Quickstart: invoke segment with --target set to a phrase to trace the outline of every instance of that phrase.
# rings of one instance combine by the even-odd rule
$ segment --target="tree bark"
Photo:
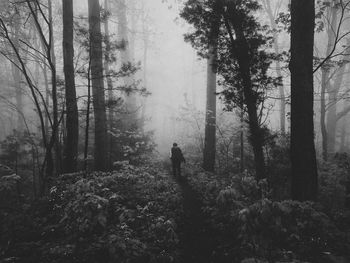
[[[60,126],[58,114],[58,107],[57,88],[56,63],[55,46],[53,34],[53,23],[52,8],[52,4],[51,0],[48,0],[48,5],[49,17],[48,15],[49,23],[49,38],[47,48],[47,60],[49,64],[51,72],[52,97],[53,115],[53,136],[52,136],[55,155],[55,161],[52,167],[56,166],[56,172],[57,174],[61,173],[62,164],[61,155],[61,148],[59,138],[59,126]]]
[[[324,161],[326,161],[328,157],[328,140],[326,124],[325,119],[326,121],[326,100],[325,96],[327,88],[329,84],[329,69],[327,68],[322,68],[321,71],[322,71],[321,84],[321,88],[320,109],[320,124],[322,140],[322,157]]]
[[[346,120],[345,119],[342,123],[341,128],[341,134],[339,148],[339,152],[345,152],[346,150],[346,141],[347,127],[348,125]]]
[[[209,53],[209,57],[207,60],[207,93],[205,127],[204,151],[203,152],[203,168],[207,171],[214,172],[215,168],[216,139],[216,62],[217,53],[216,51],[216,47],[211,47]]]
[[[244,114],[243,105],[241,106],[240,119],[240,172],[243,173],[245,169],[244,150],[245,152],[244,145]]]
[[[17,118],[17,122],[16,129],[19,131],[23,131],[24,128],[22,116],[23,112],[23,100],[21,82],[21,74],[20,69],[12,64],[12,71],[14,84],[16,101]],[[14,26],[14,43],[17,49],[19,49],[19,28],[20,22],[16,20]],[[17,60],[15,56],[14,58],[14,62],[15,60],[17,65],[18,63],[18,58]]]
[[[149,39],[149,33],[147,25],[146,26],[147,21],[144,20],[142,21],[143,25],[143,64],[142,62],[143,68],[142,67],[143,75],[143,84],[146,89],[147,89],[148,85],[147,73],[148,67],[148,59]],[[146,110],[147,98],[143,98],[142,100],[142,104],[141,121],[142,129],[144,129],[144,127],[146,119]],[[143,18],[146,19],[146,16]]]
[[[221,10],[222,8],[220,0],[216,0],[213,4],[214,15],[210,31],[208,42],[207,74],[206,104],[205,129],[204,145],[203,154],[203,168],[207,171],[214,172],[215,168],[216,148],[216,99],[217,55],[217,50],[219,34],[220,30],[221,14]]]
[[[103,75],[103,65],[102,42],[100,15],[100,8],[98,0],[88,0],[89,18],[90,41],[91,49],[91,78],[93,101],[95,128],[95,141],[94,164],[96,170],[100,170],[102,171],[106,169],[107,152],[106,137],[106,132],[107,128],[106,123],[105,98]]]
[[[85,127],[85,131],[84,150],[84,171],[87,172],[88,170],[88,158],[89,138],[90,121],[91,97],[91,52],[91,48],[89,48],[89,61],[87,73],[87,82],[88,80],[87,87],[87,93],[88,91],[87,98],[86,112]]]
[[[267,1],[264,1],[266,7],[265,7],[269,17],[271,26],[274,31],[273,34],[273,40],[274,38],[273,46],[276,54],[280,53],[278,40],[278,36],[277,31],[276,33],[277,28],[275,20],[276,19],[274,15],[271,7],[270,0],[265,0]],[[280,125],[281,133],[285,135],[285,130],[286,110],[286,102],[284,88],[283,84],[279,86],[280,104]],[[280,65],[280,63],[277,59],[276,64],[276,75],[282,79],[281,63]]]
[[[45,88],[45,103],[47,108],[50,108],[50,97],[49,82],[48,80],[47,67],[45,63],[42,68],[43,75]],[[49,116],[47,111],[45,114],[45,130],[48,131],[49,129]]]
[[[113,105],[114,98],[113,89],[113,82],[111,76],[108,74],[110,74],[111,48],[109,32],[109,17],[107,16],[104,23],[105,43],[105,54],[104,58],[105,68],[105,72],[107,85],[108,97],[108,127],[109,131],[112,131],[113,125],[114,114],[113,113],[114,110]],[[108,168],[111,168],[112,160],[112,154],[113,144],[112,135],[108,133],[108,165],[107,163]],[[105,10],[109,10],[109,0],[105,0],[104,2],[104,6]]]
[[[307,0],[303,1],[297,0],[291,0],[291,60],[289,66],[291,74],[291,156],[292,174],[291,191],[293,199],[302,201],[309,200],[315,200],[317,197],[318,183],[318,179],[315,148],[314,143],[313,105],[314,101],[313,72],[314,22],[315,24],[315,4],[314,0]]]
[[[66,106],[66,144],[64,150],[64,172],[75,172],[77,168],[78,145],[79,133],[79,127],[78,110],[76,98],[74,62],[73,29],[73,0],[62,0],[63,14],[63,52],[64,66],[65,84]]]

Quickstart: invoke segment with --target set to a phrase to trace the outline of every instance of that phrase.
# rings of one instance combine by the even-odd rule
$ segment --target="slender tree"
[[[21,83],[22,78],[20,69],[13,64],[11,64],[12,66],[12,72],[15,91],[17,112],[17,123],[16,128],[18,131],[22,131],[24,127],[23,119],[21,115],[22,113],[23,115],[23,99]],[[13,18],[14,20],[13,26],[14,34],[14,44],[18,50],[19,49],[19,45],[20,23],[20,15],[18,10],[16,10],[16,12]],[[14,60],[16,64],[18,64],[18,60],[14,55]]]
[[[211,27],[208,41],[209,43],[207,63],[207,83],[206,106],[205,131],[204,147],[203,156],[203,168],[207,171],[213,172],[215,167],[216,139],[216,85],[217,63],[217,49],[220,26],[221,15],[220,12],[220,0],[216,0],[214,7],[214,14]]]
[[[64,67],[65,83],[66,105],[66,138],[64,152],[64,167],[66,172],[72,172],[76,171],[77,167],[78,144],[79,134],[79,127],[78,110],[76,98],[74,63],[73,59],[74,57],[73,36],[73,0],[62,0],[63,26],[63,51]]]
[[[302,1],[298,0],[291,0],[291,58],[289,66],[291,74],[291,152],[292,180],[291,191],[293,199],[302,201],[309,200],[313,200],[317,199],[318,179],[314,140],[313,105],[314,101],[313,68],[314,31],[315,17],[315,0],[309,0]]]
[[[325,62],[321,68],[322,75],[321,78],[321,98],[320,102],[321,106],[320,113],[320,121],[322,141],[322,155],[324,160],[327,160],[328,154],[328,139],[326,123],[326,92],[329,91],[330,84],[331,62],[329,59],[326,64]],[[337,8],[333,6],[328,8],[327,16],[329,21],[330,21],[327,25],[327,31],[328,41],[325,55],[327,56],[331,53],[336,41],[336,35],[335,31],[337,24]]]
[[[95,132],[95,144],[94,151],[95,170],[106,170],[107,155],[106,132],[107,128],[106,121],[105,98],[103,74],[103,64],[102,41],[101,29],[100,6],[98,0],[88,0],[89,18],[90,43],[91,49],[90,56],[91,54],[91,78],[93,101]]]
[[[346,115],[350,110],[350,108],[344,108],[344,110],[338,111],[338,102],[343,99],[339,94],[341,90],[344,80],[344,76],[346,76],[346,69],[349,62],[350,40],[348,37],[346,44],[347,47],[344,53],[345,54],[341,61],[338,61],[338,65],[335,70],[334,75],[334,80],[332,85],[329,85],[328,93],[327,114],[327,135],[328,149],[328,153],[335,153],[336,149],[336,139],[337,123],[342,118],[337,118]]]
[[[276,14],[277,14],[282,3],[282,0],[279,0],[276,5],[275,11],[273,11],[271,5],[270,0],[264,0],[263,3],[264,7],[267,12],[270,22],[271,27],[273,31],[273,47],[276,54],[280,54],[279,40],[277,32],[277,26],[275,21],[276,19]],[[286,103],[284,87],[285,86],[281,85],[279,86],[280,114],[280,125],[281,133],[285,135],[286,108]],[[282,79],[282,71],[281,64],[279,60],[277,60],[275,64],[276,66],[276,73],[278,77]]]
[[[53,18],[52,1],[48,0],[48,26],[49,30],[48,41],[46,45],[47,55],[51,73],[52,93],[53,118],[53,125],[56,127],[54,131],[55,132],[53,144],[54,145],[56,173],[58,174],[61,173],[62,163],[61,145],[60,144],[59,135],[60,123],[59,118],[58,99],[57,80],[57,76],[55,46],[53,30]],[[34,0],[35,4],[39,10],[32,10],[38,18],[38,12],[40,13],[42,12],[40,6],[42,3],[38,0]],[[27,0],[28,4],[29,6],[29,1]]]
[[[108,127],[109,131],[112,131],[114,116],[113,111],[114,113],[113,103],[114,99],[113,86],[113,82],[111,76],[110,77],[111,51],[110,35],[109,26],[109,14],[107,13],[105,19],[104,24],[105,42],[104,65],[104,66],[106,77],[108,96]],[[112,163],[111,156],[113,144],[112,141],[112,136],[110,132],[108,135],[108,141],[109,139],[108,146],[108,161],[110,165]],[[105,0],[104,3],[104,7],[105,11],[108,12],[109,8],[109,0]]]

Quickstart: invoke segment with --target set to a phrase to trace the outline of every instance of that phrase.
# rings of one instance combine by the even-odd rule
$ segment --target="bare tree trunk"
[[[264,2],[265,8],[268,14],[270,21],[271,26],[274,31],[273,34],[274,41],[273,43],[274,49],[276,54],[279,54],[279,47],[278,38],[277,31],[276,33],[277,28],[275,20],[276,18],[273,12],[271,7],[270,0],[265,0]],[[286,105],[285,94],[283,85],[281,85],[280,87],[279,85],[280,105],[280,125],[281,133],[285,135],[285,129],[286,109]],[[277,59],[276,64],[276,75],[282,79],[282,74],[280,62]]]
[[[109,131],[112,131],[113,127],[114,114],[113,113],[114,110],[113,105],[114,96],[113,91],[113,84],[112,79],[110,76],[110,63],[111,59],[110,55],[111,51],[111,47],[109,34],[109,17],[106,17],[104,25],[105,41],[105,50],[104,65],[107,84],[108,98],[108,127]],[[108,168],[111,168],[112,160],[112,154],[113,144],[112,135],[108,133]],[[105,10],[109,10],[109,0],[105,0],[104,2],[104,6]]]
[[[345,71],[346,65],[344,64],[337,70],[334,83],[331,88],[330,86],[329,88],[328,97],[327,120],[327,137],[328,149],[328,153],[334,154],[335,152],[336,137],[337,123],[337,112],[338,94],[342,84]]]
[[[330,76],[330,66],[325,63],[321,69],[322,70],[321,91],[321,100],[320,102],[321,106],[320,123],[321,127],[322,143],[322,155],[324,160],[327,160],[328,156],[328,138],[326,124],[326,100],[325,96],[326,92],[330,90],[330,84],[329,80]],[[328,14],[331,22],[328,25],[327,32],[328,40],[325,57],[327,57],[332,51],[334,44],[336,36],[335,30],[337,21],[337,11],[335,7],[329,7]]]
[[[76,98],[74,63],[73,58],[74,58],[73,33],[73,0],[62,0],[63,14],[63,48],[64,68],[65,82],[66,104],[66,129],[67,133],[64,151],[64,168],[65,172],[75,172],[77,168],[78,147],[79,131],[79,125],[78,110]]]
[[[12,40],[12,36],[9,32],[7,25],[0,16],[0,23],[3,33],[2,35],[9,45],[14,53],[18,62],[18,65],[11,60],[21,71],[23,76],[26,81],[40,121],[40,129],[45,150],[45,158],[41,166],[39,175],[40,177],[40,186],[41,194],[46,193],[48,184],[53,174],[53,167],[54,169],[52,154],[52,150],[57,140],[56,136],[59,123],[58,118],[55,124],[50,122],[51,133],[51,137],[47,136],[49,133],[45,128],[44,113],[49,114],[49,111],[45,102],[44,97],[33,81],[32,75],[28,70],[25,59],[21,55],[20,51],[16,46]],[[52,28],[50,23],[38,2],[38,1],[25,0],[27,6],[30,11],[32,20],[36,27],[38,33],[42,42],[45,47],[45,54],[42,56],[50,66],[52,70],[53,91],[55,91],[56,79],[56,74],[51,52],[52,43]],[[50,39],[46,39],[46,35],[44,32],[38,16],[39,13],[49,28]],[[42,11],[37,12],[37,8]]]
[[[205,130],[204,146],[203,155],[203,168],[207,171],[213,172],[215,169],[216,141],[216,90],[217,58],[217,49],[220,26],[221,16],[221,1],[216,0],[214,4],[214,8],[215,16],[211,26],[211,30],[208,41],[209,49],[207,63],[207,78],[206,107]]]
[[[95,150],[94,157],[96,170],[106,170],[107,155],[106,134],[107,129],[105,105],[105,96],[103,76],[103,64],[102,43],[100,11],[99,0],[88,0],[89,10],[89,24],[91,48],[91,79],[93,98],[93,102],[95,126]]]
[[[61,158],[58,142],[58,135],[59,125],[57,101],[57,93],[56,70],[56,63],[54,49],[52,23],[52,11],[51,0],[48,0],[48,18],[42,10],[39,1],[34,1],[34,3],[28,0],[26,0],[27,5],[30,10],[32,17],[41,41],[45,50],[45,59],[49,65],[51,71],[52,93],[53,115],[53,122],[51,126],[52,133],[50,139],[46,139],[47,132],[45,129],[43,115],[39,106],[37,106],[38,111],[40,111],[39,115],[41,124],[41,128],[44,140],[45,152],[45,159],[41,170],[42,184],[41,193],[45,194],[50,180],[53,174],[54,168],[54,161],[52,155],[52,149],[55,148],[56,156],[56,172],[60,173],[60,156]],[[43,17],[49,29],[48,34],[48,40],[40,23],[39,14]],[[27,83],[34,91],[35,88],[29,76],[26,76]],[[45,104],[46,113],[49,115],[47,105]],[[37,12],[39,8],[40,12]]]
[[[321,128],[322,144],[322,156],[324,161],[326,161],[328,157],[328,143],[327,139],[328,139],[327,133],[325,120],[326,116],[326,100],[325,96],[327,88],[327,86],[329,83],[329,69],[325,68],[322,68],[321,86],[321,90],[320,111],[320,124]]]
[[[291,0],[291,60],[289,66],[291,74],[291,154],[292,176],[292,185],[291,190],[293,199],[302,201],[309,200],[314,200],[317,198],[318,184],[318,179],[315,148],[314,143],[313,102],[314,104],[313,69],[314,26],[315,22],[315,0],[309,0],[302,1],[298,0]]]
[[[47,71],[47,67],[45,63],[44,66],[42,68],[43,76],[44,76],[45,94],[45,103],[48,109],[49,107],[50,109],[50,94],[48,78]],[[49,129],[49,120],[48,111],[45,115],[45,130],[48,131]]]
[[[22,116],[23,112],[23,100],[21,82],[21,73],[19,69],[15,66],[12,65],[12,71],[14,84],[16,101],[17,118],[17,122],[16,129],[19,131],[23,131],[24,127],[23,126],[23,120]]]
[[[216,139],[216,62],[216,58],[217,54],[216,47],[211,47],[207,61],[207,98],[206,107],[205,130],[204,148],[203,155],[203,168],[207,171],[213,172],[215,168]]]
[[[339,147],[339,152],[345,152],[346,150],[346,144],[345,146],[346,139],[347,127],[348,125],[346,120],[343,120],[341,128],[341,135]]]
[[[55,48],[53,34],[53,25],[52,8],[52,4],[51,0],[48,0],[48,13],[49,38],[46,46],[47,50],[47,61],[49,65],[51,73],[52,96],[53,116],[53,125],[52,142],[55,154],[55,164],[52,158],[52,156],[48,156],[48,164],[49,168],[53,170],[56,164],[56,173],[61,173],[61,151],[59,143],[59,125],[58,110],[57,87],[56,64]],[[36,2],[37,5],[40,5],[40,2]],[[38,19],[37,15],[35,19]],[[48,151],[51,152],[51,150]]]
[[[329,93],[328,106],[327,123],[328,139],[328,151],[331,153],[335,153],[337,124],[338,120],[337,115],[337,104],[339,100],[339,92],[344,79],[345,73],[346,68],[348,63],[349,55],[345,55],[343,58],[343,61],[339,68],[335,74],[335,78],[334,83],[331,87],[329,84],[329,90],[328,95]],[[350,40],[348,37],[347,42],[347,48],[345,53],[348,54],[350,49]],[[347,110],[344,106],[344,114]]]
[[[13,80],[15,91],[16,104],[17,116],[17,122],[16,129],[21,132],[24,129],[23,124],[22,113],[23,115],[23,100],[21,82],[21,74],[20,69],[13,64],[12,65],[12,72]],[[19,34],[20,34],[19,30],[20,22],[18,21],[19,17],[19,14],[16,14],[14,24],[14,44],[18,50],[19,46]],[[14,56],[14,60],[18,65],[18,59]]]
[[[244,113],[243,109],[241,109],[240,124],[241,125],[240,130],[240,172],[243,173],[245,169],[244,152],[244,117]]]
[[[88,83],[87,88],[88,93],[87,96],[86,116],[85,127],[85,132],[84,151],[84,171],[87,172],[88,170],[88,156],[89,138],[90,118],[91,97],[91,54],[89,54],[89,62],[87,76]],[[89,52],[91,53],[91,47]]]
[[[142,3],[142,20],[143,48],[143,61],[142,65],[143,77],[143,84],[146,89],[148,86],[147,72],[148,68],[148,59],[149,39],[149,34],[148,21],[148,17],[145,11],[144,3]],[[146,107],[147,98],[142,98],[142,102],[141,123],[143,129],[145,125]]]

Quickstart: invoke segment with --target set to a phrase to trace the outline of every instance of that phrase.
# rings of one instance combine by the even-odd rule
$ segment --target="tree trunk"
[[[17,131],[23,131],[24,128],[22,115],[23,113],[23,100],[21,82],[21,73],[20,69],[13,64],[11,64],[12,66],[13,87],[15,88],[16,107],[17,113],[17,122],[16,127]],[[14,24],[14,37],[13,41],[16,48],[19,49],[20,45],[19,46],[19,41],[20,27],[19,29],[20,23],[20,17],[18,13],[17,12],[15,17]],[[13,59],[16,63],[18,66],[18,60],[14,55]]]
[[[76,97],[75,78],[74,65],[73,28],[73,0],[62,0],[63,16],[63,51],[64,67],[65,83],[66,105],[66,130],[67,132],[65,145],[64,164],[65,172],[75,172],[77,168],[78,145],[79,131],[79,126],[78,111]]]
[[[90,119],[91,98],[91,47],[90,49],[88,70],[87,73],[87,82],[88,80],[87,90],[88,94],[87,95],[86,117],[85,124],[85,131],[84,150],[84,171],[87,172],[88,170],[88,157],[89,139]]]
[[[47,53],[47,59],[50,66],[51,74],[52,95],[53,115],[53,133],[52,135],[54,151],[55,151],[55,157],[56,172],[57,174],[61,173],[61,163],[62,165],[61,156],[61,151],[59,139],[59,128],[58,107],[57,88],[56,63],[55,48],[53,34],[53,23],[52,8],[52,4],[51,0],[48,0],[49,20],[49,43]],[[54,167],[54,165],[51,166]]]
[[[334,84],[330,87],[329,88],[328,97],[327,120],[327,131],[328,153],[334,154],[335,152],[336,137],[337,119],[337,112],[338,94],[342,84],[346,66],[345,64],[340,66],[336,73]]]
[[[243,105],[241,106],[240,119],[240,172],[243,173],[245,169],[244,152],[244,114]]]
[[[143,39],[143,61],[142,65],[143,79],[143,85],[147,90],[148,84],[147,74],[148,66],[148,59],[149,39],[149,34],[148,17],[145,10],[144,3],[142,3],[142,32],[143,36],[142,41]],[[146,112],[147,98],[142,98],[141,121],[142,128],[143,130],[145,125],[146,119]]]
[[[338,96],[344,79],[345,74],[345,70],[350,67],[347,67],[349,56],[344,54],[343,62],[340,67],[335,74],[335,78],[333,86],[329,90],[328,109],[327,120],[328,142],[328,151],[331,153],[335,153],[337,124],[338,120],[337,115],[337,104],[339,100]],[[348,38],[346,43],[347,47],[345,53],[349,54],[350,48],[350,39]],[[346,108],[344,106],[344,113],[346,112]]]
[[[208,49],[207,70],[207,83],[206,106],[205,129],[204,147],[203,154],[203,168],[207,171],[214,172],[215,168],[216,142],[216,85],[217,63],[217,53],[218,39],[220,30],[221,14],[221,1],[216,0],[214,3],[214,18],[211,27],[208,42],[209,51]]]
[[[43,75],[44,79],[45,91],[45,104],[48,109],[50,108],[50,95],[49,84],[47,70],[47,66],[45,63],[42,68]],[[49,131],[49,112],[47,112],[43,115],[45,115],[45,130],[48,131]]]
[[[328,156],[328,131],[326,127],[326,97],[325,95],[328,90],[328,96],[330,96],[330,67],[329,63],[325,63],[322,68],[321,93],[321,102],[320,100],[321,108],[320,123],[321,127],[322,143],[322,155],[324,160],[327,160]],[[330,22],[328,25],[327,32],[328,40],[325,57],[326,57],[330,54],[335,43],[336,34],[334,31],[337,25],[337,11],[335,7],[329,7],[328,12],[328,17],[330,18]]]
[[[339,147],[339,152],[345,152],[346,150],[346,145],[345,145],[347,129],[347,124],[346,120],[343,120],[341,128],[341,135]]]
[[[102,44],[102,40],[100,20],[100,8],[98,0],[88,0],[89,16],[89,22],[91,53],[91,78],[93,99],[93,103],[95,127],[95,148],[94,157],[96,170],[105,170],[107,157],[106,132],[107,129],[106,124],[105,97],[103,75],[103,65]]]
[[[292,180],[291,191],[293,199],[302,201],[309,200],[315,200],[317,197],[318,183],[318,179],[315,148],[314,143],[313,105],[314,101],[313,72],[314,22],[315,24],[315,5],[314,0],[307,0],[303,1],[297,0],[291,0],[291,60],[289,66],[291,74],[291,152]]]
[[[206,107],[205,130],[204,148],[203,155],[203,168],[207,171],[214,172],[215,166],[216,141],[216,62],[216,55],[217,57],[216,47],[212,47],[209,52],[210,52],[209,57],[207,60],[207,98]]]
[[[327,138],[328,140],[326,125],[325,121],[326,115],[326,101],[325,96],[327,88],[329,84],[329,69],[327,68],[322,68],[321,71],[322,71],[321,84],[321,89],[320,110],[320,122],[322,141],[322,156],[324,161],[326,161],[328,157],[328,143]]]
[[[279,54],[279,50],[278,35],[276,31],[277,30],[276,21],[275,23],[276,18],[273,13],[270,2],[270,0],[265,0],[267,1],[264,1],[266,11],[267,11],[270,21],[271,26],[274,31],[273,34],[274,41],[273,43],[274,49],[276,54]],[[281,133],[285,135],[285,129],[286,109],[286,103],[285,96],[284,87],[282,84],[280,87],[279,85],[280,105],[280,125]],[[277,59],[276,64],[276,75],[282,79],[282,74],[280,62]]]
[[[113,87],[113,83],[112,79],[110,75],[111,50],[110,38],[109,27],[109,19],[108,15],[105,19],[104,25],[105,41],[105,48],[104,65],[107,85],[108,97],[108,131],[112,131],[113,127],[114,113],[113,114],[114,109],[113,104],[114,99]],[[114,147],[112,138],[112,134],[108,134],[108,161],[107,166],[110,170],[112,163],[112,151]],[[105,0],[104,3],[104,8],[105,10],[109,10],[109,0]]]

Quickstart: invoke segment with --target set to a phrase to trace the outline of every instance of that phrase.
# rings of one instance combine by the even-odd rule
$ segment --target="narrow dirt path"
[[[183,263],[210,263],[213,250],[215,246],[215,242],[209,225],[201,209],[202,207],[202,203],[187,181],[185,177],[175,179],[182,191],[183,195],[184,219],[180,226],[181,232],[180,241],[180,245],[183,249]]]

